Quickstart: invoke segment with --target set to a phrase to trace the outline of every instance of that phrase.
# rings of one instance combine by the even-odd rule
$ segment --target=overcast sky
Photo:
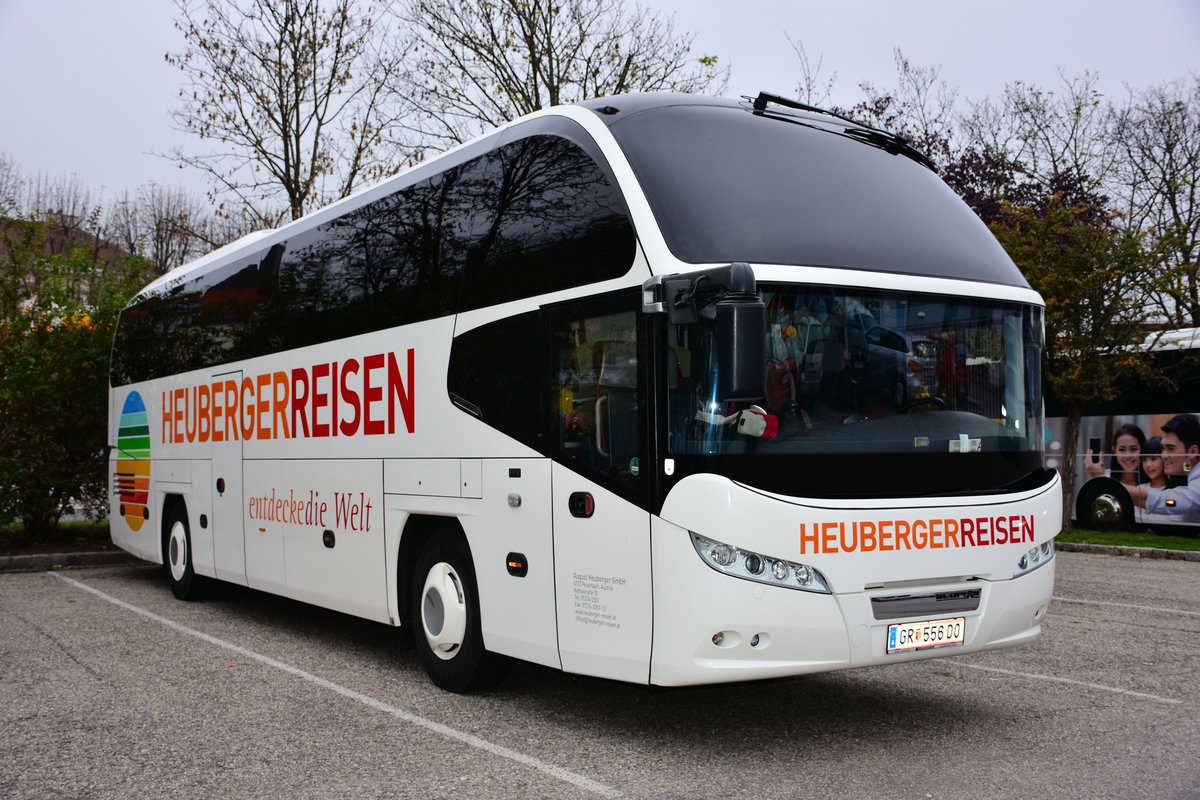
[[[756,94],[760,89],[794,96],[799,76],[798,61],[784,34],[803,44],[812,60],[823,59],[821,78],[836,78],[832,102],[848,107],[862,98],[857,85],[864,80],[884,89],[895,85],[894,49],[898,47],[914,67],[941,67],[941,79],[967,98],[999,97],[1006,83],[1020,80],[1050,89],[1060,84],[1059,70],[1073,76],[1087,69],[1099,74],[1102,92],[1114,97],[1124,96],[1124,85],[1141,88],[1200,72],[1200,0],[1006,0],[986,3],[967,0],[833,3],[826,0],[661,0],[651,6],[674,14],[677,30],[697,33],[695,55],[716,55],[733,69],[729,95]],[[165,52],[182,50],[182,38],[172,25],[176,10],[172,0],[0,0],[0,152],[14,160],[26,176],[76,174],[83,185],[108,197],[151,181],[201,190],[201,178],[151,154],[195,142],[172,129],[169,112],[175,105],[181,75],[163,61]]]

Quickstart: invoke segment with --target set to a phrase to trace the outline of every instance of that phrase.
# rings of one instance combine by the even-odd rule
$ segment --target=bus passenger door
[[[568,672],[640,683],[648,683],[652,625],[649,513],[558,463],[552,466],[554,505],[554,546],[559,648],[562,668]]]
[[[652,625],[649,512],[635,501],[644,494],[648,476],[639,469],[645,458],[643,367],[639,362],[642,316],[637,312],[636,297],[631,296],[554,309],[551,320],[553,398],[557,430],[553,440],[552,493],[556,599],[561,662],[564,671],[642,683],[648,683]]]
[[[228,410],[237,408],[237,396],[240,389],[241,371],[214,376],[211,387],[212,428],[211,433],[213,520],[213,561],[217,578],[224,581],[246,585],[246,570],[244,533],[242,444],[237,414]]]

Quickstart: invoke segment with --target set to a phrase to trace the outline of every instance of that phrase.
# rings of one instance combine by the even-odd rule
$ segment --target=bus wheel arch
[[[416,551],[411,570],[401,570],[401,575],[408,574],[407,587],[407,611],[419,660],[433,683],[447,691],[466,692],[489,688],[504,678],[510,665],[509,658],[485,650],[481,631],[479,597],[473,559],[465,535],[456,520],[432,518],[433,522],[420,522],[410,543],[401,545],[401,558]],[[404,539],[409,540],[409,526],[406,526]]]
[[[163,504],[161,542],[162,562],[174,595],[180,600],[197,600],[204,596],[207,585],[206,578],[195,573],[193,561],[193,549],[186,503],[181,495],[166,495]]]
[[[397,555],[397,599],[399,618],[405,621],[402,630],[409,629],[408,621],[412,618],[411,604],[416,563],[425,545],[433,534],[445,528],[455,529],[461,533],[461,528],[456,518],[414,514],[408,518],[403,527]]]

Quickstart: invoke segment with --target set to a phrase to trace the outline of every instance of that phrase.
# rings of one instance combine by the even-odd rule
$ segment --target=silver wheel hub
[[[176,581],[182,581],[186,573],[188,553],[186,528],[181,521],[176,521],[172,525],[169,533],[167,559],[172,578]]]
[[[467,609],[461,581],[452,565],[440,561],[429,570],[422,593],[421,616],[423,631],[432,652],[441,660],[450,660],[458,654],[465,639],[467,620]]]
[[[1104,494],[1097,497],[1092,504],[1092,511],[1095,518],[1098,522],[1105,523],[1111,523],[1115,522],[1120,518],[1122,510],[1121,504],[1116,498],[1109,494]]]

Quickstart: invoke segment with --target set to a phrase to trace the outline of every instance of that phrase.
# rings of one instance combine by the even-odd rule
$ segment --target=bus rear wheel
[[[433,683],[446,690],[459,693],[485,689],[498,683],[507,673],[510,663],[509,658],[485,650],[481,633],[478,594],[469,551],[462,536],[455,531],[441,530],[434,534],[424,546],[417,561],[414,574],[412,608],[415,645],[419,659]]]
[[[163,544],[163,558],[168,578],[174,595],[180,600],[194,600],[201,599],[207,587],[205,579],[195,573],[192,561],[192,550],[186,508],[183,502],[177,502],[171,505],[167,513]]]

